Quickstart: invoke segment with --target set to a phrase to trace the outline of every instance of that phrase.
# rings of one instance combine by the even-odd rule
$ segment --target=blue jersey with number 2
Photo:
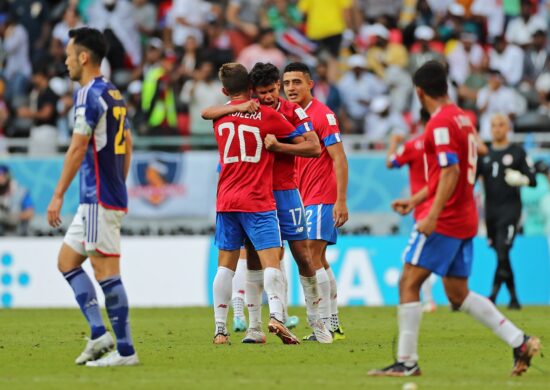
[[[128,200],[124,172],[124,166],[126,151],[125,131],[130,129],[126,117],[126,105],[118,89],[103,77],[98,77],[91,81],[77,92],[75,98],[75,123],[74,132],[90,136],[88,148],[85,158],[80,169],[80,203],[92,204],[98,203],[107,208],[113,209],[126,210]]]

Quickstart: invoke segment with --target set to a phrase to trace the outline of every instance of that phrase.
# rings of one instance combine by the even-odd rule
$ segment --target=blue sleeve
[[[22,203],[21,208],[23,211],[29,209],[34,208],[34,204],[33,204],[31,196],[29,191],[27,191],[23,199]]]
[[[459,163],[459,159],[457,154],[452,152],[440,152],[438,155],[438,162],[441,168],[442,167],[446,167],[457,164]]]
[[[311,122],[304,122],[295,128],[293,132],[287,137],[284,138],[287,139],[292,139],[298,136],[300,136],[308,132],[313,130],[313,126]]]
[[[90,89],[85,88],[78,92],[75,108],[75,123],[78,116],[83,117],[88,126],[93,130],[96,126],[107,107],[107,104],[101,96],[97,96]]]
[[[322,140],[326,147],[330,146],[334,144],[342,142],[340,133],[334,133],[329,135]]]

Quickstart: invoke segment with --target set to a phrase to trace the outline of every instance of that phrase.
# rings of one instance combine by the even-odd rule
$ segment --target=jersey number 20
[[[126,107],[119,106],[115,106],[113,109],[113,114],[114,118],[118,121],[118,128],[117,132],[115,136],[114,150],[116,155],[125,154],[126,150],[125,124],[126,118]]]
[[[228,164],[235,163],[240,161],[244,162],[257,163],[260,161],[262,149],[262,141],[259,128],[242,124],[238,125],[237,129],[239,146],[240,152],[240,156],[229,156],[231,146],[235,136],[235,125],[230,122],[226,123],[222,123],[218,128],[218,133],[221,137],[224,130],[229,131],[224,149],[223,160],[223,164]],[[256,142],[255,152],[253,156],[247,155],[246,149],[245,138],[244,136],[245,132],[251,133],[253,135]]]

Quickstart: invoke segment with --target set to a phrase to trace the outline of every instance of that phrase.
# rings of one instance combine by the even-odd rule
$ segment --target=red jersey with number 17
[[[427,185],[427,168],[424,155],[424,135],[422,134],[407,141],[399,148],[395,154],[390,157],[393,167],[399,168],[405,165],[409,165],[409,181],[411,193],[413,195],[422,189]],[[423,214],[426,208],[427,202],[424,201],[415,207],[414,212],[414,219],[417,220],[419,216]]]
[[[328,152],[327,147],[337,143],[341,142],[340,132],[335,114],[325,105],[314,98],[305,108],[306,112],[312,120],[314,130],[317,134],[319,138],[321,146],[321,155],[317,158],[310,158],[296,157],[296,170],[299,190],[305,206],[319,204],[335,204],[337,196],[337,189],[336,178],[333,161]]]
[[[282,153],[275,153],[274,169],[273,174],[273,190],[289,190],[298,188],[295,173],[295,156],[293,155]],[[313,130],[311,120],[305,111],[298,105],[280,98],[276,110],[280,113],[294,126],[294,128],[304,133]]]
[[[478,226],[478,217],[476,205],[474,199],[474,185],[476,176],[477,154],[476,131],[469,118],[460,108],[453,104],[449,104],[441,107],[432,115],[426,126],[424,145],[428,170],[428,189],[427,210],[432,206],[436,193],[442,168],[457,164],[460,169],[459,178],[453,193],[445,205],[437,221],[436,232],[447,236],[462,239],[472,238],[476,235]],[[426,210],[420,219],[426,216]]]
[[[217,212],[260,212],[271,211],[276,209],[273,193],[273,170],[274,154],[265,149],[263,143],[267,134],[272,134],[281,139],[294,137],[303,134],[279,113],[267,106],[262,106],[254,113],[236,113],[219,118],[214,123],[214,130],[220,156],[220,171],[217,195]],[[228,104],[239,104],[245,101],[233,101]]]

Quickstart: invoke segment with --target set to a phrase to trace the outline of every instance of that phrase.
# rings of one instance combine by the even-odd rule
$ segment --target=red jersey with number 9
[[[279,139],[290,139],[302,134],[301,130],[296,128],[279,113],[267,106],[262,106],[254,113],[236,113],[222,117],[214,122],[214,130],[220,156],[220,171],[217,194],[217,212],[260,212],[271,211],[276,209],[273,193],[273,172],[274,154],[265,149],[263,142],[267,134],[273,134]],[[239,104],[244,101],[233,101],[228,104]]]
[[[425,151],[428,168],[428,195],[426,211],[418,219],[424,218],[432,206],[436,193],[442,168],[457,164],[460,169],[459,178],[453,193],[445,205],[437,221],[436,232],[447,236],[462,239],[472,238],[477,234],[478,222],[477,208],[474,199],[474,185],[476,176],[477,154],[476,131],[468,116],[454,104],[441,106],[433,115],[426,126],[424,142]]]

